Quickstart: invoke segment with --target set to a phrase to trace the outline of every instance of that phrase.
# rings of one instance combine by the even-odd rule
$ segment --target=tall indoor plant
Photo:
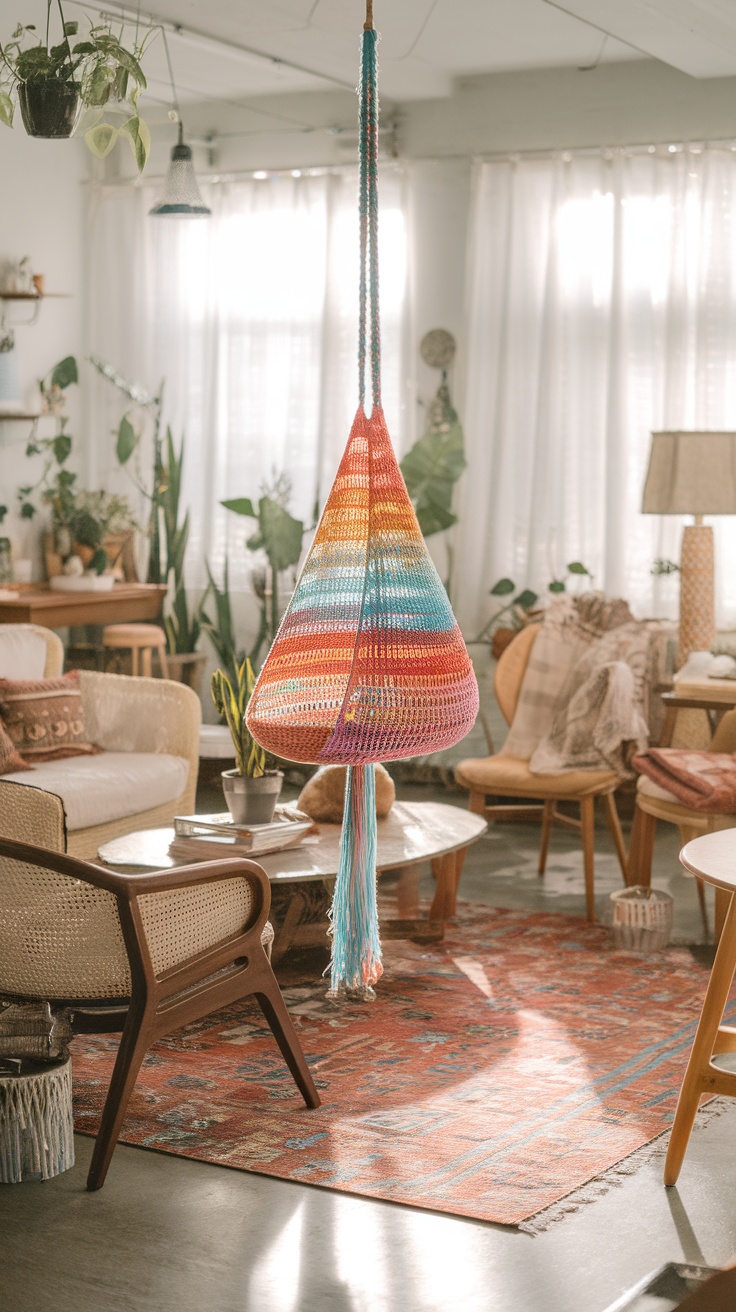
[[[221,668],[213,673],[211,683],[212,696],[218,714],[224,717],[230,731],[235,751],[236,768],[222,773],[223,788],[227,804],[234,821],[240,824],[256,824],[269,823],[272,819],[283,781],[283,773],[271,766],[271,757],[258,745],[249,732],[246,722],[247,707],[255,685],[255,676],[250,660],[246,657],[239,666],[235,685]]]

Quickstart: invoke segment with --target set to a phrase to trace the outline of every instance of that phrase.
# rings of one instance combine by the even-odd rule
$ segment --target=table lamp
[[[714,591],[714,553],[712,528],[702,523],[703,515],[736,514],[736,432],[677,432],[652,432],[652,444],[643,495],[642,512],[658,514],[692,514],[696,521],[683,529],[680,564],[680,601],[678,667],[683,665],[691,651],[710,649],[715,636]]]

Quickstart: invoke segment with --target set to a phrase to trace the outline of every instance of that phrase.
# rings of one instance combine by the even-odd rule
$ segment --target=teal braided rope
[[[374,407],[381,406],[379,284],[378,261],[378,103],[376,47],[378,37],[374,29],[363,32],[359,108],[359,127],[360,279],[359,340],[359,394],[361,405],[365,405],[365,384],[367,351],[369,337],[372,398]]]

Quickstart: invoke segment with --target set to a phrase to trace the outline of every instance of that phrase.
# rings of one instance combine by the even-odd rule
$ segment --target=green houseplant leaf
[[[135,450],[137,443],[137,435],[134,427],[129,417],[124,415],[119,424],[116,442],[116,456],[121,465],[126,464]]]
[[[223,507],[236,513],[244,516],[256,519],[258,516],[256,511],[250,498],[243,497],[230,500],[221,501]]]
[[[119,135],[119,130],[113,125],[104,121],[97,124],[86,132],[85,141],[91,151],[98,158],[103,159],[113,150]]]
[[[428,430],[414,445],[401,461],[400,466],[410,496],[414,504],[420,528],[425,536],[440,532],[458,521],[451,509],[454,486],[466,466],[463,431],[453,410],[453,421],[445,428]]]
[[[67,356],[55,365],[51,372],[50,382],[52,386],[56,386],[62,390],[64,390],[73,383],[78,383],[78,372],[76,360],[74,356]]]
[[[265,496],[260,499],[258,516],[261,538],[272,568],[280,572],[298,563],[301,552],[304,529],[303,523],[291,516],[287,510],[269,497]]]
[[[119,132],[128,138],[139,173],[143,171],[149,155],[151,146],[150,132],[146,124],[139,116],[135,115],[126,120],[120,127]]]

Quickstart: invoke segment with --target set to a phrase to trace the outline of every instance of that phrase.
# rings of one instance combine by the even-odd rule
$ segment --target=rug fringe
[[[521,1232],[534,1236],[544,1233],[560,1221],[582,1210],[586,1205],[596,1202],[648,1164],[665,1156],[671,1131],[667,1129],[601,1174],[541,1211],[525,1219],[517,1227]],[[694,1132],[704,1129],[713,1119],[723,1114],[732,1101],[726,1097],[713,1099],[698,1110],[694,1126]]]

